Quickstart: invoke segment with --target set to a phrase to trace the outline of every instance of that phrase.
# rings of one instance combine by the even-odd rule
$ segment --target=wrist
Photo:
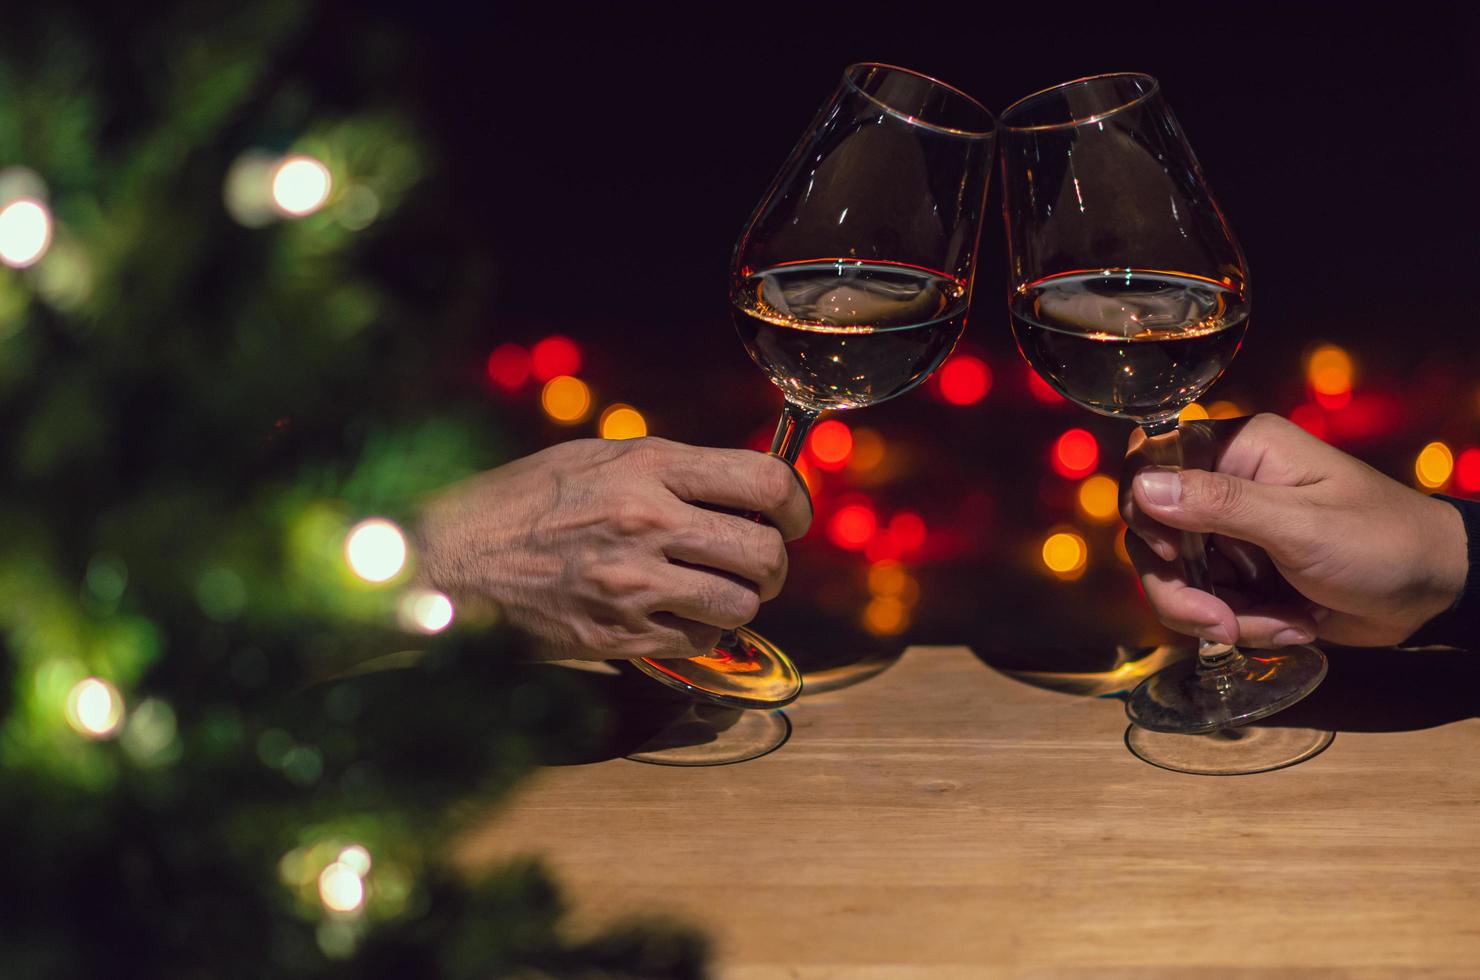
[[[1418,567],[1421,575],[1421,601],[1417,604],[1415,630],[1454,608],[1464,593],[1470,570],[1470,548],[1463,516],[1457,508],[1439,497],[1425,497],[1422,543]]]

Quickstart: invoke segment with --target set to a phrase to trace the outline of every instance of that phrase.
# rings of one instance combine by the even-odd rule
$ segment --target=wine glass
[[[866,63],[849,66],[772,183],[738,240],[731,267],[730,296],[734,323],[750,356],[785,396],[783,411],[770,452],[793,465],[813,424],[823,411],[875,405],[922,383],[950,353],[963,330],[970,299],[981,220],[993,161],[995,122],[987,108],[959,90],[920,73],[882,64]],[[780,649],[745,627],[727,633],[710,656],[681,660],[634,660],[635,665],[667,685],[734,707],[775,707],[792,701],[801,691],[801,674]]]
[[[1028,96],[1001,114],[1004,209],[1008,238],[1010,315],[1018,348],[1038,373],[1063,396],[1091,411],[1140,424],[1156,463],[1180,468],[1179,411],[1214,384],[1242,344],[1251,305],[1246,261],[1156,80],[1145,74],[1115,73],[1072,81]],[[1153,733],[1199,734],[1223,732],[1278,712],[1310,693],[1325,676],[1326,657],[1314,646],[1289,647],[1275,653],[1245,654],[1232,645],[1201,641],[1196,659],[1173,663],[1139,684],[1127,701],[1132,749],[1144,757],[1157,755]],[[1192,587],[1212,592],[1202,536],[1186,534],[1180,549],[1183,573]],[[1220,752],[1230,771],[1247,771],[1248,761]],[[1310,751],[1327,733],[1307,746],[1283,743],[1282,755]]]

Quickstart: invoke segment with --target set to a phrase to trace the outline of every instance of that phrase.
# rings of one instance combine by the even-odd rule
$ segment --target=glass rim
[[[935,132],[968,139],[986,139],[994,136],[998,126],[998,119],[982,102],[961,89],[932,76],[910,69],[886,63],[865,61],[851,64],[843,70],[843,80],[850,89],[891,115],[913,125]],[[881,69],[915,77],[946,90],[965,100],[983,113],[990,125],[986,130],[973,130],[956,128],[933,123],[892,106],[862,89],[854,79],[854,74],[862,69]]]
[[[1119,71],[1087,76],[1060,83],[1038,90],[1015,101],[1005,108],[997,118],[998,124],[1002,129],[1018,132],[1031,132],[1067,129],[1098,122],[1143,102],[1160,93],[1160,84],[1158,79],[1148,73],[1128,71]],[[1016,126],[1007,121],[1008,115],[1031,101],[1054,92],[1094,82],[1121,78],[1130,78],[1148,81],[1151,85],[1148,89],[1135,97],[1104,111],[1062,122],[1020,126]]]

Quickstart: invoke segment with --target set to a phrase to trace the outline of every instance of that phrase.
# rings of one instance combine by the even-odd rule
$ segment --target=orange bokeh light
[[[534,345],[531,351],[531,366],[534,377],[541,382],[546,382],[563,375],[572,375],[579,371],[582,361],[580,348],[575,342],[565,336],[553,335],[543,339]]]
[[[1077,479],[1088,475],[1094,470],[1098,462],[1098,445],[1093,435],[1086,430],[1075,428],[1064,432],[1055,443],[1051,455],[1051,464],[1056,473],[1065,478]]]
[[[838,420],[827,420],[817,424],[810,434],[808,441],[808,448],[818,468],[825,470],[836,470],[844,467],[853,451],[854,443],[853,435],[846,423]]]
[[[984,398],[991,388],[992,376],[989,365],[982,359],[969,354],[957,354],[946,361],[937,374],[939,390],[943,399],[953,405],[964,406],[973,404]]]

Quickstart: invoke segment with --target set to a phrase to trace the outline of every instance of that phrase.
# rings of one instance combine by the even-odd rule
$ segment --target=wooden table
[[[1343,658],[1333,653],[1329,709],[1354,708],[1358,720],[1339,732],[1329,750],[1300,766],[1253,776],[1200,778],[1153,768],[1129,754],[1122,741],[1125,719],[1120,701],[1072,696],[1025,684],[989,667],[963,647],[920,647],[862,684],[805,698],[787,710],[795,730],[781,749],[747,763],[707,768],[673,768],[619,760],[540,771],[506,807],[460,842],[458,859],[473,868],[519,853],[543,853],[574,905],[577,928],[637,913],[669,914],[703,927],[715,943],[717,974],[724,977],[1184,976],[1204,967],[1215,975],[1480,976],[1480,721],[1471,716],[1475,657],[1452,653],[1439,663],[1460,673],[1427,679],[1447,707],[1430,714],[1422,697],[1390,691],[1424,656],[1389,652],[1365,687],[1341,686]],[[1372,705],[1392,704],[1396,721],[1373,718]]]

